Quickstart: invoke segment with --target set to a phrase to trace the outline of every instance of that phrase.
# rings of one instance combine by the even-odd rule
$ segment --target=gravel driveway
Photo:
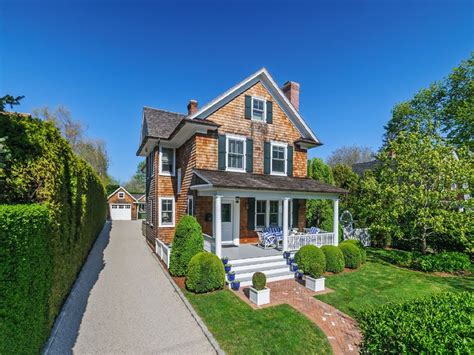
[[[58,319],[50,340],[44,350],[46,354],[65,354],[73,352],[78,354],[157,353],[203,354],[215,352],[205,335],[180,298],[153,257],[140,232],[141,222],[133,221],[113,221],[112,225],[108,223],[96,242],[80,275]]]

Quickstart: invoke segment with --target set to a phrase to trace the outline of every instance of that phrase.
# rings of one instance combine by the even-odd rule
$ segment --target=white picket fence
[[[155,252],[158,256],[165,264],[169,269],[171,250],[171,246],[166,245],[166,244],[158,239],[155,239]]]
[[[314,245],[320,247],[326,245],[335,245],[335,237],[334,233],[330,232],[322,232],[324,233],[310,234],[290,234],[288,237],[288,248],[293,251],[298,250],[302,247],[306,245]]]

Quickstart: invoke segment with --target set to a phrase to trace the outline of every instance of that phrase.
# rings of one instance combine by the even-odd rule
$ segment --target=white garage
[[[131,209],[131,204],[110,204],[110,216],[112,220],[131,220],[131,213],[132,207]]]

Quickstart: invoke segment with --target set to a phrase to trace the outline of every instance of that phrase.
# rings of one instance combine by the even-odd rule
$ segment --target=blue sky
[[[2,0],[0,4],[0,94],[26,95],[18,111],[29,112],[35,107],[64,105],[88,127],[88,136],[105,139],[111,160],[110,174],[124,182],[133,175],[140,158],[135,156],[138,145],[142,109],[144,105],[185,113],[189,99],[196,99],[202,105],[265,65],[279,85],[290,79],[301,84],[300,111],[325,145],[310,151],[310,156],[325,158],[337,147],[355,144],[366,145],[376,150],[380,146],[383,126],[389,120],[393,104],[410,98],[416,91],[445,76],[474,50],[474,1],[288,1],[271,2],[251,1],[157,2],[106,1],[32,2]]]

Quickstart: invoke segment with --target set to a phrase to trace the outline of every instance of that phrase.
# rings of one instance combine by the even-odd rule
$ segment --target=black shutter
[[[273,122],[273,108],[272,101],[267,101],[266,104],[266,122],[270,124]]]
[[[245,98],[245,118],[247,119],[251,119],[251,108],[252,100],[251,96],[246,95]]]
[[[292,222],[293,220],[292,227],[297,229],[298,225],[299,205],[299,200],[297,199],[293,199],[293,217]]]
[[[246,141],[246,171],[250,173],[253,172],[253,140],[247,138]]]
[[[270,167],[271,151],[271,147],[270,142],[264,142],[264,174],[270,174]]]
[[[219,135],[218,138],[218,169],[221,170],[225,170],[226,168],[226,136],[224,135]]]
[[[293,176],[293,148],[292,146],[288,146],[287,149],[287,175],[289,176]]]
[[[248,210],[247,208],[248,214],[247,218],[248,220],[248,229],[251,231],[255,229],[255,198],[249,198],[247,199],[248,205]]]

